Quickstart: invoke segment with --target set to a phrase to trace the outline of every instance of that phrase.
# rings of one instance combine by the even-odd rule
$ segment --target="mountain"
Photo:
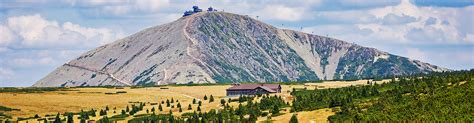
[[[61,66],[32,86],[91,86],[114,85],[157,85],[175,83],[205,83],[228,82],[247,82],[306,81],[340,79],[352,79],[379,76],[405,75],[438,71],[445,71],[446,69],[418,61],[394,55],[372,48],[364,47],[332,38],[309,34],[301,32],[277,28],[246,16],[222,12],[202,12],[183,17],[173,22],[149,28],[127,37],[91,50]]]

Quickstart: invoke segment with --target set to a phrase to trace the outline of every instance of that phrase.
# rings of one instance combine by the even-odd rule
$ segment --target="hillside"
[[[228,82],[246,82],[305,81],[343,79],[353,79],[378,76],[406,75],[448,70],[447,69],[399,56],[394,55],[372,48],[368,48],[331,38],[294,31],[277,28],[246,16],[222,12],[200,12],[166,24],[149,28],[127,37],[89,51],[61,66],[32,86],[90,86],[113,85],[160,85],[174,83],[205,83]]]
[[[401,77],[398,81],[394,78],[390,83],[378,84],[373,83],[370,85],[345,87],[343,88],[331,89],[306,90],[291,92],[295,99],[292,104],[292,110],[297,111],[309,111],[326,108],[332,108],[333,111],[337,111],[336,115],[331,116],[327,119],[332,122],[351,121],[437,121],[446,121],[450,120],[463,121],[471,121],[474,119],[473,106],[473,80],[474,70],[468,71],[461,71],[427,74],[429,75]]]

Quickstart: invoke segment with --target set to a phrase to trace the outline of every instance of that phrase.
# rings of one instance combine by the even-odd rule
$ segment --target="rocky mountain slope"
[[[377,76],[404,75],[448,70],[430,64],[394,55],[372,48],[368,48],[331,38],[295,31],[276,28],[246,16],[222,12],[202,12],[189,16],[183,17],[173,22],[166,24],[149,28],[125,38],[89,51],[58,68],[32,86],[90,86],[113,85],[157,85],[173,83],[204,83],[227,82],[245,82],[306,81],[340,79],[352,79]]]

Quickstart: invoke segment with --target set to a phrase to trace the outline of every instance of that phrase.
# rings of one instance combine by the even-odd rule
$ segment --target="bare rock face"
[[[354,79],[379,76],[405,75],[448,70],[430,64],[394,55],[371,48],[364,47],[331,38],[308,34],[296,31],[279,29],[248,17],[224,12],[202,12],[189,16],[183,17],[173,22],[166,24],[149,28],[125,38],[89,51],[58,68],[32,86],[87,86],[120,85],[158,85],[174,83],[205,83],[228,82],[273,82],[306,81],[340,79]]]

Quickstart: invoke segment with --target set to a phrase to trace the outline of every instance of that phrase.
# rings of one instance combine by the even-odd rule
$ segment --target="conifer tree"
[[[220,104],[221,102],[222,106],[225,106],[226,101],[224,100],[226,99],[221,99]]]
[[[214,98],[213,95],[210,95],[209,103],[210,102],[214,102]]]
[[[158,111],[163,111],[162,105],[160,104],[158,108],[160,110]]]
[[[60,115],[59,112],[55,118],[54,122],[52,123],[61,123]]]
[[[298,123],[298,120],[295,114],[293,114],[290,120],[290,123]]]
[[[121,112],[122,115],[125,115],[126,113],[125,109],[124,111],[123,109]]]
[[[67,118],[67,123],[74,123],[73,118],[73,114],[72,113],[68,113]]]
[[[272,113],[271,111],[272,115],[276,115],[279,114],[280,109],[279,108],[277,105],[274,105],[272,109]]]

